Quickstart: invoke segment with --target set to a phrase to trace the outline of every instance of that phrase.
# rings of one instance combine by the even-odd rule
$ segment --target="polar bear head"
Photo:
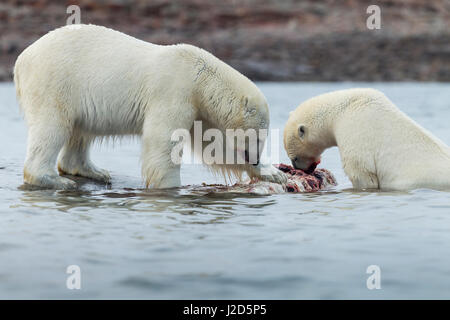
[[[238,153],[242,153],[246,162],[252,164],[257,164],[264,146],[270,121],[268,105],[265,98],[262,94],[252,95],[247,94],[241,97],[239,105],[236,108],[237,114],[233,117],[232,121],[228,123],[228,129],[234,130],[238,137],[235,148]],[[244,139],[239,140],[239,134],[242,135]],[[241,140],[241,146],[239,143]]]
[[[233,70],[227,70],[226,77],[222,77],[218,79],[214,76],[210,76],[208,84],[203,84],[200,116],[202,120],[206,121],[209,127],[216,128],[222,132],[225,138],[226,149],[234,150],[238,158],[245,159],[245,163],[250,164],[258,164],[262,152],[264,147],[270,122],[268,103],[264,95],[250,80]]]
[[[320,157],[325,149],[335,144],[334,137],[332,133],[332,120],[327,112],[327,101],[313,98],[299,105],[296,110],[291,112],[284,130],[284,146],[293,166],[297,169],[301,169],[308,173],[312,173],[320,162]]]
[[[231,150],[241,158],[247,159],[252,158],[258,160],[265,143],[269,122],[269,109],[265,96],[253,82],[245,76],[207,51],[190,45],[180,44],[175,47],[179,60],[183,63],[178,66],[179,69],[187,68],[192,78],[193,95],[187,99],[196,107],[197,115],[197,120],[202,120],[203,128],[218,129],[225,137],[227,131],[234,130],[239,136],[239,131],[256,133],[258,141],[232,147],[229,139],[223,141],[227,150]],[[239,170],[247,170],[241,166]],[[184,81],[182,86],[188,86]]]
[[[300,104],[297,109],[291,112],[287,123],[284,130],[284,143],[285,149],[294,167],[308,172],[312,172],[320,161],[320,156],[324,150],[330,147],[337,146],[337,141],[336,134],[344,129],[347,133],[342,135],[344,140],[347,140],[348,135],[352,135],[352,128],[357,124],[372,116],[361,111],[374,109],[366,106],[380,105],[379,101],[385,101],[386,98],[384,94],[374,89],[366,88],[355,88],[335,91],[316,96]]]
[[[252,92],[248,90],[228,106],[224,106],[226,111],[221,120],[215,123],[221,130],[224,134],[225,138],[226,149],[233,150],[232,153],[236,154],[236,159],[237,163],[241,163],[238,159],[243,159],[246,165],[258,165],[266,140],[270,123],[269,114],[269,110],[267,102],[264,96],[257,90]],[[247,170],[245,167],[241,169]]]

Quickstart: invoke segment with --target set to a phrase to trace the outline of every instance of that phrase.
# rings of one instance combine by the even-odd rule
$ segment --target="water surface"
[[[91,152],[94,162],[99,166],[110,171],[113,177],[111,188],[83,180],[79,191],[22,190],[22,170],[26,147],[26,129],[17,107],[13,85],[8,83],[0,86],[0,298],[45,298],[224,299],[368,298],[450,298],[450,193],[418,189],[410,192],[354,192],[341,167],[337,148],[331,149],[324,154],[321,165],[334,173],[340,185],[330,191],[311,194],[285,194],[265,196],[190,192],[189,187],[170,192],[142,190],[139,163],[139,139],[98,146]],[[260,83],[271,107],[271,128],[280,128],[280,134],[290,112],[302,101],[315,95],[336,89],[371,86],[384,91],[402,110],[445,142],[450,145],[450,86],[446,84],[390,83],[367,84],[361,83]],[[182,168],[182,184],[223,183],[200,166],[187,165]],[[66,267],[77,264],[81,268],[82,290],[66,289]],[[381,290],[368,290],[366,269],[369,265],[378,265],[381,270]],[[289,163],[281,148],[279,161]]]

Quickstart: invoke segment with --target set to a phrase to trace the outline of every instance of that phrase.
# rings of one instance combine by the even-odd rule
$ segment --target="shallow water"
[[[321,165],[334,173],[340,185],[330,191],[308,194],[286,194],[263,196],[240,194],[195,193],[186,188],[174,192],[141,190],[138,140],[124,140],[120,143],[97,146],[91,154],[97,166],[110,170],[114,180],[110,188],[87,181],[83,183],[80,191],[21,190],[23,164],[26,146],[26,129],[18,110],[12,84],[0,84],[0,274],[0,298],[129,298],[184,299],[243,298],[291,299],[300,298],[450,298],[450,193],[419,189],[409,192],[353,192],[341,168],[337,148],[329,150],[323,156]],[[450,84],[392,83],[367,84],[357,83],[260,83],[271,107],[271,127],[282,129],[290,111],[307,98],[332,90],[361,86],[371,86],[382,90],[405,112],[450,145]],[[223,182],[198,165],[185,165],[182,170],[182,184],[193,184]],[[81,269],[81,290],[66,289],[66,267],[77,264]],[[378,265],[381,270],[381,290],[367,290],[368,265]],[[289,163],[286,155],[280,150],[280,162]]]

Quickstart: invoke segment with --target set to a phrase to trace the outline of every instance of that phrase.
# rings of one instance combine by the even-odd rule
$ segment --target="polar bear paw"
[[[75,176],[79,176],[87,178],[106,183],[110,183],[111,177],[108,171],[98,168],[91,164],[87,166],[72,168],[66,168],[58,164],[58,170],[61,175],[66,174]]]
[[[83,176],[89,178],[106,183],[110,183],[111,179],[111,177],[108,171],[103,169],[93,167],[89,167],[87,171],[86,169],[83,173]]]
[[[260,180],[276,183],[280,184],[284,184],[287,182],[287,178],[286,174],[272,165],[271,164],[267,164],[265,165],[257,166],[253,167],[253,169],[251,173],[252,176],[255,176]]]
[[[266,181],[272,182],[280,184],[284,184],[287,182],[287,178],[286,174],[271,165],[268,166],[261,169],[261,178]]]
[[[37,177],[26,179],[25,182],[29,184],[38,186],[44,188],[54,189],[61,190],[72,190],[77,188],[76,182],[71,180],[67,178],[61,177],[55,174],[56,175],[45,174],[45,175]]]

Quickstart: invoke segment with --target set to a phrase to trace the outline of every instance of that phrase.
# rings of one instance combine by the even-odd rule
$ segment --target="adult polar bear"
[[[195,120],[201,120],[209,127],[217,128],[223,132],[227,129],[267,129],[269,124],[269,112],[265,97],[249,79],[204,50],[188,45],[159,46],[139,40],[108,28],[91,25],[76,25],[62,27],[47,34],[28,47],[17,59],[14,71],[14,78],[18,99],[29,129],[27,153],[24,169],[24,181],[29,184],[58,189],[68,189],[76,187],[75,181],[57,175],[55,164],[59,153],[58,166],[59,172],[105,181],[111,180],[107,171],[95,167],[88,158],[89,146],[96,137],[124,135],[142,135],[142,171],[147,187],[163,188],[180,186],[180,166],[171,161],[171,151],[174,146],[171,136],[175,129],[191,129]],[[281,182],[285,180],[284,175],[272,166],[246,163],[241,165],[226,165],[221,169],[239,173],[245,170],[251,176],[259,176],[270,181]],[[259,151],[264,147],[265,135],[259,142]]]
[[[291,113],[284,131],[284,140],[285,148],[294,166],[301,169],[307,169],[315,166],[324,150],[333,146],[338,146],[344,170],[356,189],[382,189],[405,190],[417,188],[450,189],[450,148],[403,113],[382,93],[373,89],[349,89],[324,94],[307,100]]]

